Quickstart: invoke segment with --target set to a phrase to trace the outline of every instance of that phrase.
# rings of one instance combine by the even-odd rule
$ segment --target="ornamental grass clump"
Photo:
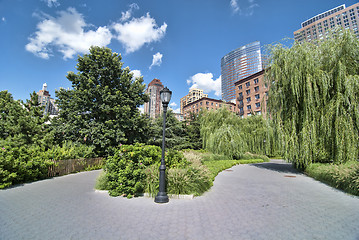
[[[328,164],[314,163],[309,165],[305,170],[308,175],[333,187],[340,189],[348,193],[359,196],[359,161],[350,161],[344,164]]]

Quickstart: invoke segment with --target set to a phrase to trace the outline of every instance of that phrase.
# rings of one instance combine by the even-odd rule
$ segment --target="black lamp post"
[[[162,153],[161,164],[159,170],[159,191],[154,201],[157,203],[166,203],[170,200],[169,199],[166,192],[165,171],[166,168],[165,163],[165,133],[166,119],[166,115],[168,104],[170,101],[172,93],[166,86],[165,88],[160,91],[160,95],[163,106],[163,128],[162,149]]]

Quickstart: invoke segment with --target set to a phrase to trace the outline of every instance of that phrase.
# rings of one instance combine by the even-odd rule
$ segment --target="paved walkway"
[[[143,197],[131,199],[119,197],[113,198],[102,192],[95,192],[93,186],[100,171],[85,172],[41,181],[0,191],[0,240],[15,239],[130,239],[252,239],[256,240],[265,239],[312,239],[359,240],[359,198],[350,196],[296,172],[290,165],[278,160],[268,163],[236,166],[218,175],[211,190],[202,196],[189,200],[171,199],[168,204],[155,204],[152,199]]]

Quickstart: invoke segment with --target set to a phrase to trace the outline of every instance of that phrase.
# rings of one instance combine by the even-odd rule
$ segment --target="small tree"
[[[138,107],[148,100],[148,96],[144,92],[145,86],[142,77],[134,79],[133,75],[128,67],[122,69],[121,55],[113,52],[109,48],[99,47],[90,47],[90,53],[78,57],[78,62],[77,67],[78,73],[69,72],[67,78],[72,84],[72,90],[62,89],[56,92],[58,100],[58,105],[61,110],[58,118],[54,123],[58,137],[74,141],[83,142],[90,145],[94,145],[99,153],[104,153],[109,147],[118,145],[121,143],[132,143],[144,139],[146,134],[146,120],[139,112]]]

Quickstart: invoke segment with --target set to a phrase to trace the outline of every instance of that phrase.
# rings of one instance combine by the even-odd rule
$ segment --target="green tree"
[[[223,154],[230,158],[234,158],[238,159],[247,152],[258,154],[266,154],[271,155],[277,150],[269,148],[276,145],[271,143],[274,141],[273,131],[270,130],[270,120],[266,120],[261,116],[253,116],[242,119],[232,112],[224,108],[214,111],[206,111],[200,119],[201,126],[200,130],[203,141],[203,148],[217,154]]]
[[[333,33],[327,40],[314,43],[295,44],[290,48],[286,48],[280,45],[273,46],[271,50],[271,68],[267,75],[271,85],[269,96],[269,103],[271,115],[282,142],[285,157],[290,160],[299,168],[304,168],[309,164],[315,162],[329,162],[340,163],[358,158],[359,94],[359,41],[352,32],[339,30]]]
[[[38,97],[34,91],[30,96],[30,100],[26,100],[26,103],[24,103],[20,100],[14,100],[12,96],[9,92],[5,91],[0,91],[0,139],[5,140],[6,138],[8,142],[12,142],[12,145],[20,146],[26,144],[42,144],[41,140],[42,141],[46,135],[47,131],[47,127],[44,123],[48,120],[48,117],[43,115],[43,108],[38,101]]]
[[[67,78],[72,84],[72,89],[68,90],[62,89],[56,92],[58,105],[61,110],[58,119],[54,122],[58,138],[81,142],[91,145],[94,145],[99,153],[104,153],[109,147],[118,145],[121,143],[126,143],[130,144],[134,142],[144,140],[146,133],[146,120],[139,112],[138,107],[148,100],[148,96],[144,94],[145,85],[143,81],[142,77],[134,79],[129,67],[123,68],[123,62],[121,62],[121,55],[113,52],[109,48],[91,47],[90,53],[78,57],[78,62],[77,67],[78,73],[69,72]]]
[[[166,136],[165,147],[167,149],[182,149],[186,147],[185,131],[183,125],[175,116],[172,110],[168,110],[166,116],[166,127],[165,138]],[[152,123],[150,132],[148,140],[148,144],[159,146],[162,146],[163,124],[163,114],[161,114],[161,117],[156,118]]]
[[[200,123],[200,119],[202,115],[202,111],[198,114],[197,114],[190,112],[189,120],[188,118],[184,123],[185,132],[186,146],[184,147],[192,149],[197,150],[198,150],[202,148],[202,140],[200,132],[200,127],[201,127]]]

